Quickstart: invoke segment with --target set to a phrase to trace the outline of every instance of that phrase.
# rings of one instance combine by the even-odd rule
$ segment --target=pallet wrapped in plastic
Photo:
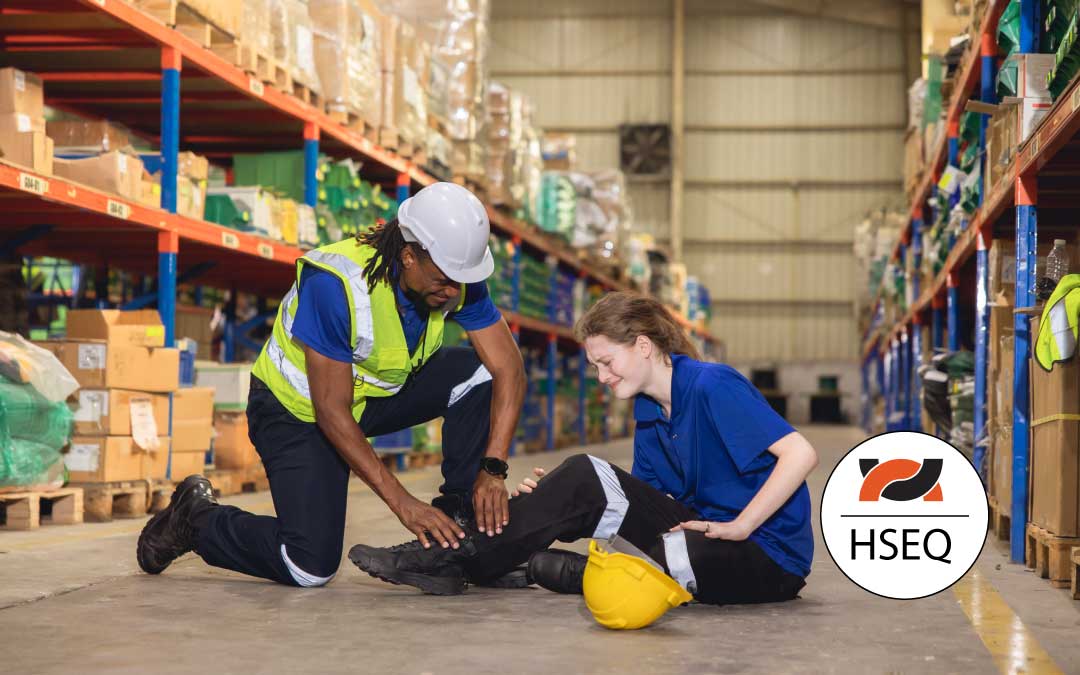
[[[434,116],[440,125],[445,124],[445,129],[451,141],[470,141],[477,138],[483,118],[484,99],[487,82],[487,65],[489,44],[490,0],[382,0],[380,4],[386,11],[412,24],[424,41],[430,44],[432,60],[437,64],[434,70],[428,70],[429,96],[433,96]],[[445,89],[440,85],[434,88],[430,85],[441,83],[445,74]]]
[[[287,69],[294,81],[316,92],[322,92],[315,62],[314,35],[307,3],[300,0],[270,0],[270,20],[272,39],[274,47],[274,58]]]
[[[60,450],[70,441],[72,414],[65,402],[66,398],[78,388],[78,384],[54,355],[15,334],[0,332],[0,487],[52,484],[57,486],[63,482],[63,461]]]
[[[239,31],[239,40],[262,56],[270,57],[274,56],[274,36],[272,31],[271,12],[272,0],[243,0],[243,12],[240,18]]]
[[[399,138],[410,144],[423,144],[426,140],[427,118],[426,98],[422,84],[422,77],[426,72],[430,48],[426,42],[419,38],[413,25],[392,13],[384,17],[382,34],[383,40],[383,105],[382,126],[393,131]]]
[[[309,0],[308,9],[314,34],[314,53],[316,66],[328,112],[354,113],[375,127],[380,123],[381,109],[380,25],[381,14],[371,0]]]

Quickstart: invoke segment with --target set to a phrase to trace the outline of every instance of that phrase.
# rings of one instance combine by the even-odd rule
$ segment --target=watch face
[[[493,475],[501,476],[505,477],[508,472],[508,464],[505,462],[497,458],[492,458],[484,458],[482,465],[483,470]]]

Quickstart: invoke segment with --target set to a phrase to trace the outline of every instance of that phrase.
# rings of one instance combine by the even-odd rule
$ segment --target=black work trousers
[[[764,603],[794,599],[805,583],[803,578],[784,570],[753,541],[732,541],[706,538],[702,532],[668,531],[680,522],[702,519],[696,512],[619,468],[603,460],[585,454],[572,456],[543,478],[531,494],[524,494],[510,501],[510,522],[501,535],[477,538],[478,555],[466,564],[471,577],[482,579],[498,577],[527,560],[532,553],[548,548],[555,541],[570,542],[584,538],[606,539],[617,533],[656,561],[700,602],[714,604]]]
[[[287,411],[265,385],[253,377],[247,410],[250,437],[260,455],[269,479],[276,517],[255,515],[229,505],[213,509],[200,533],[196,551],[208,564],[291,585],[310,587],[324,585],[334,576],[341,560],[350,468],[315,424],[301,421]],[[369,398],[359,424],[366,436],[379,436],[407,428],[443,416],[443,494],[459,494],[468,502],[488,440],[492,383],[490,375],[472,348],[446,347],[439,350],[393,397]]]

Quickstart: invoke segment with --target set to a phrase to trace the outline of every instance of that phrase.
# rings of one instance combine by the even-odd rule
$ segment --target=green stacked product
[[[491,235],[489,246],[492,253],[495,265],[493,273],[487,281],[490,296],[498,308],[513,309],[513,261],[515,248],[513,242]]]
[[[577,194],[574,184],[566,175],[555,172],[546,172],[542,175],[537,216],[537,224],[542,230],[556,234],[569,241],[576,223]]]
[[[280,196],[289,198],[300,203],[304,203],[305,161],[303,150],[252,154],[238,154],[233,156],[233,168],[234,184],[240,186],[261,186]]]
[[[548,263],[524,254],[521,258],[521,268],[519,284],[519,311],[522,315],[541,320],[549,320],[552,280],[552,268]]]
[[[0,375],[0,487],[32,485],[49,481],[56,476],[50,476],[50,470],[58,465],[62,457],[60,451],[70,440],[72,413],[64,402],[52,403],[40,394],[32,385],[16,383]]]
[[[382,192],[381,186],[371,184],[359,177],[359,166],[350,159],[336,162],[323,162],[320,171],[320,183],[318,195],[318,204],[325,209],[320,221],[335,223],[342,236],[354,236],[371,228],[380,220],[388,221],[396,216],[397,202]]]
[[[227,195],[219,194],[212,194],[206,196],[204,217],[207,221],[222,225],[236,230],[249,232],[255,230],[250,223],[251,215],[248,211],[242,210],[232,198]]]
[[[1043,8],[1046,13],[1043,41],[1047,51],[1055,53],[1055,64],[1047,76],[1047,84],[1052,98],[1056,100],[1064,91],[1080,69],[1080,47],[1077,43],[1078,31],[1080,24],[1080,2],[1076,0],[1055,0],[1050,8]]]
[[[944,76],[945,67],[941,57],[931,55],[928,59],[927,91],[923,109],[922,129],[924,132],[928,125],[939,122],[943,113],[942,83]]]

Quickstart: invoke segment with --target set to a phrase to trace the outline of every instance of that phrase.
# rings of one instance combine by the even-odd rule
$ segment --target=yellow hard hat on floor
[[[690,601],[693,597],[673,579],[641,558],[623,553],[605,551],[595,540],[590,543],[590,550],[583,581],[583,589],[586,605],[598,623],[609,629],[638,629],[649,625],[671,608]]]

